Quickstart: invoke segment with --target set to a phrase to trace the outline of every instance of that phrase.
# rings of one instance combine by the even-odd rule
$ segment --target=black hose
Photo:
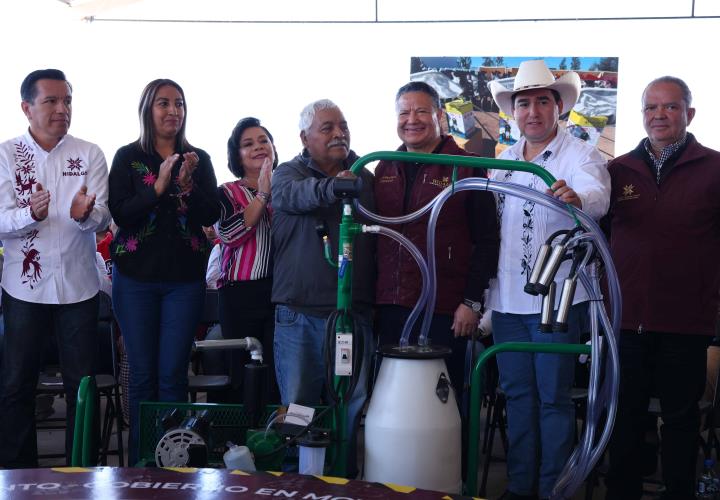
[[[571,268],[568,277],[575,278],[577,274],[580,263],[584,260],[587,255],[589,259],[593,259],[594,249],[592,245],[586,244],[581,248],[575,247],[573,254]],[[567,258],[563,260],[567,260]]]
[[[550,245],[551,245],[554,240],[559,236],[562,235],[566,235],[570,231],[566,229],[562,229],[553,233],[546,239],[545,244]]]

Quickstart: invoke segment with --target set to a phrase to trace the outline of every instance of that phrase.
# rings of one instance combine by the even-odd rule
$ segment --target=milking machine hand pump
[[[570,344],[514,343],[494,346],[478,359],[473,371],[468,454],[468,471],[465,492],[473,494],[477,493],[477,479],[479,424],[479,406],[481,398],[481,371],[486,360],[497,352],[506,351],[572,353],[593,353],[588,401],[587,426],[580,443],[570,458],[553,492],[553,498],[568,498],[592,469],[608,440],[615,416],[618,385],[618,359],[616,335],[619,330],[620,308],[619,286],[607,243],[599,227],[588,215],[541,192],[520,185],[481,178],[457,179],[457,167],[526,171],[539,177],[550,187],[556,180],[545,168],[528,162],[450,155],[382,151],[366,155],[356,161],[350,170],[356,175],[370,162],[386,160],[454,166],[452,183],[426,205],[415,212],[401,217],[382,217],[367,210],[356,200],[360,187],[357,182],[352,188],[336,194],[344,201],[338,255],[338,306],[327,325],[337,336],[336,348],[341,345],[340,336],[353,332],[351,287],[352,277],[353,239],[360,232],[379,233],[393,238],[404,246],[419,264],[423,283],[423,290],[403,329],[398,349],[408,348],[410,331],[424,307],[425,313],[418,342],[420,347],[428,345],[428,334],[436,297],[434,231],[438,215],[445,201],[456,192],[467,190],[485,190],[523,198],[568,215],[574,223],[575,229],[567,231],[550,269],[546,270],[544,260],[549,254],[536,262],[538,277],[545,272],[541,281],[527,292],[547,296],[561,260],[574,259],[565,299],[561,303],[571,303],[576,279],[580,281],[590,296],[591,346]],[[383,224],[403,224],[429,213],[426,258],[399,233],[386,227],[361,225],[353,221],[353,197],[355,207],[366,219]],[[334,386],[340,395],[338,402],[338,435],[344,437],[347,426],[346,404],[355,386],[344,377],[336,377]],[[603,305],[598,278],[590,258],[601,260],[605,267],[612,315],[608,317]],[[346,441],[341,440],[337,458],[341,465],[334,473],[343,474],[347,451]],[[349,353],[360,362],[351,362],[356,380],[362,361],[362,353],[353,348]],[[561,309],[551,327],[561,329],[565,326]],[[546,313],[548,325],[553,311],[552,300],[546,299],[549,309]],[[601,343],[599,332],[600,326],[605,331],[605,342]],[[337,185],[341,191],[348,183],[344,180]],[[352,340],[355,345],[363,343]]]
[[[355,389],[362,365],[363,357],[363,342],[355,328],[352,306],[352,290],[353,244],[355,236],[361,231],[361,225],[353,221],[352,212],[352,199],[359,197],[362,187],[362,179],[358,177],[337,177],[334,181],[333,190],[336,197],[342,200],[343,210],[339,233],[339,248],[337,265],[333,262],[330,253],[330,246],[327,236],[323,236],[326,258],[331,265],[336,265],[338,270],[337,309],[329,316],[326,331],[326,358],[328,393],[335,404],[334,419],[335,438],[333,467],[330,473],[342,477],[347,476],[348,440],[347,404]]]

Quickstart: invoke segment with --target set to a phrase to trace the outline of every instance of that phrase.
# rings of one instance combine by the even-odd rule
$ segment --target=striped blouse
[[[217,226],[217,232],[222,245],[221,274],[217,287],[223,287],[227,282],[255,280],[266,278],[271,275],[270,248],[271,241],[270,228],[272,212],[271,208],[268,204],[259,223],[254,228],[245,225],[244,209],[255,199],[256,190],[249,187],[241,179],[223,184],[218,188],[221,205],[221,214]]]

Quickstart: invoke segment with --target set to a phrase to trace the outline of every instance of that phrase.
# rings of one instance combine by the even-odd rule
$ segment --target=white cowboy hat
[[[579,75],[574,72],[568,72],[556,79],[543,60],[529,60],[521,62],[515,77],[512,91],[496,81],[490,81],[489,88],[493,97],[501,112],[512,117],[512,96],[519,92],[527,90],[545,88],[554,90],[558,92],[563,103],[563,111],[569,111],[575,104],[578,98],[581,85]]]

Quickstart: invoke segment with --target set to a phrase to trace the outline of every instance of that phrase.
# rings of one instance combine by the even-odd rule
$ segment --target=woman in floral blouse
[[[256,118],[249,117],[240,120],[234,128],[228,141],[228,167],[237,180],[223,184],[218,190],[221,206],[221,215],[217,225],[222,247],[221,274],[217,284],[219,291],[219,314],[223,338],[241,338],[249,336],[257,338],[262,342],[264,349],[264,362],[270,365],[268,371],[270,398],[273,402],[279,402],[279,393],[276,386],[273,359],[274,310],[271,301],[272,277],[270,234],[271,213],[270,202],[270,184],[272,171],[278,162],[272,135]],[[232,353],[233,392],[231,402],[240,402],[240,381],[244,364],[250,360],[246,352]]]
[[[140,135],[138,140],[119,149],[112,163],[109,185],[109,207],[118,230],[111,247],[113,262],[113,306],[124,338],[130,369],[129,397],[130,413],[129,464],[138,461],[139,405],[140,401],[159,401],[170,402],[187,400],[187,371],[194,332],[201,318],[205,291],[205,270],[210,248],[201,227],[212,225],[220,216],[216,180],[209,156],[202,150],[191,146],[185,138],[186,107],[183,89],[171,80],[159,79],[151,82],[144,88],[139,105]]]

